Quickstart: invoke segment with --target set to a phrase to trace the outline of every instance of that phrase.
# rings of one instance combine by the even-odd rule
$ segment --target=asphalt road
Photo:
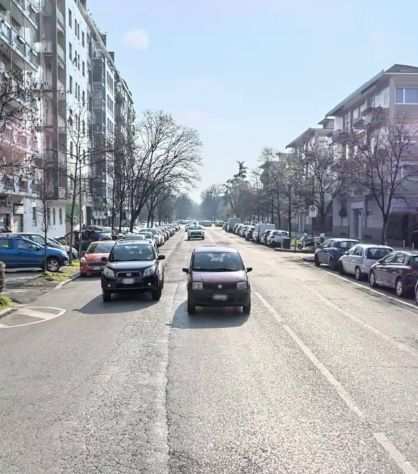
[[[119,298],[107,306],[102,303],[97,279],[79,280],[39,298],[34,305],[66,309],[62,316],[10,329],[0,328],[0,473],[281,473],[418,473],[418,310],[401,303],[301,261],[297,255],[277,253],[214,229],[208,232],[208,242],[238,246],[247,265],[255,268],[251,276],[254,309],[248,319],[238,311],[201,311],[190,319],[185,308],[185,278],[181,272],[197,242],[184,242],[182,232],[168,242],[162,253],[167,253],[165,294],[158,304],[146,296]]]

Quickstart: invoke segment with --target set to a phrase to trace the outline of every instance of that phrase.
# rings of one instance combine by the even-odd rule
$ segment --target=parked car
[[[272,230],[274,231],[269,231],[269,233],[267,237],[266,238],[266,245],[275,248],[277,247],[284,248],[285,246],[286,239],[289,239],[289,232],[284,230]]]
[[[359,244],[354,246],[342,256],[340,258],[338,264],[341,273],[347,273],[355,276],[356,280],[361,280],[369,275],[369,272],[372,265],[393,251],[391,247],[381,245],[367,244]]]
[[[244,233],[244,237],[247,241],[250,240],[251,240],[251,235],[252,235],[255,228],[253,225],[248,225]]]
[[[337,238],[326,240],[315,252],[314,261],[316,266],[318,267],[322,264],[326,264],[330,269],[336,270],[338,265],[338,261],[341,256],[353,246],[359,243],[359,241],[354,239]]]
[[[212,225],[212,221],[208,220],[203,220],[199,222],[200,225],[204,227],[211,227]]]
[[[201,226],[197,225],[189,228],[187,234],[187,240],[200,239],[204,240],[205,238],[205,232],[203,228]]]
[[[259,238],[259,243],[265,245],[267,245],[267,242],[270,235],[276,229],[268,229],[264,231]]]
[[[100,274],[108,261],[109,255],[116,241],[99,241],[97,242],[92,242],[87,249],[84,255],[80,260],[80,276],[85,277]]]
[[[194,314],[197,306],[218,307],[226,307],[235,306],[242,307],[245,314],[250,314],[251,308],[251,289],[247,274],[252,268],[246,268],[238,251],[229,247],[200,247],[195,249],[192,254],[189,267],[182,269],[188,276],[187,290],[188,292],[187,309],[189,314]]]
[[[162,255],[158,255],[153,245],[139,241],[118,241],[113,247],[110,253],[108,261],[103,270],[101,282],[103,299],[104,302],[110,302],[113,293],[124,292],[150,292],[154,301],[160,300],[164,284],[164,270],[160,261],[166,258]]]
[[[261,236],[268,230],[274,230],[275,228],[274,224],[263,223],[259,223],[255,225],[254,236],[254,241],[258,243],[261,243]]]
[[[215,221],[215,226],[218,227],[223,227],[224,225],[224,221],[220,220],[216,220],[218,221]]]
[[[42,246],[46,245],[45,244],[45,239],[44,235],[37,233],[20,232],[15,235],[19,235],[32,241],[37,243]],[[69,255],[70,251],[70,246],[55,239],[51,237],[47,237],[47,242],[48,246],[65,250]],[[78,251],[74,248],[72,248],[72,257],[76,260],[78,257]]]
[[[51,272],[56,272],[63,266],[68,265],[68,255],[64,249],[54,247],[41,245],[18,234],[0,234],[0,261],[4,262],[7,268],[45,268]]]
[[[372,288],[379,286],[394,289],[397,296],[402,297],[413,293],[416,288],[418,277],[418,252],[398,251],[394,251],[374,264],[371,268],[369,274],[369,283]]]

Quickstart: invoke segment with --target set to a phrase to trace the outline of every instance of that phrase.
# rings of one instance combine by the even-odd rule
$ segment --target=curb
[[[79,278],[80,276],[80,272],[78,272],[70,278],[58,284],[52,289],[57,290],[58,290],[62,288],[71,282]]]

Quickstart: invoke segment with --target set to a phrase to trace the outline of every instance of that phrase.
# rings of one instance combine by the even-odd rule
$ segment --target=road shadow
[[[75,311],[88,316],[97,316],[115,314],[128,313],[147,308],[156,304],[152,299],[150,294],[145,293],[141,294],[129,293],[124,294],[112,294],[112,301],[108,303],[104,303],[101,295],[97,296],[84,306],[82,308],[73,310]]]
[[[244,325],[247,321],[249,316],[243,314],[241,308],[197,308],[196,314],[190,316],[187,311],[187,303],[183,301],[177,308],[170,326],[177,329],[205,329],[238,327]]]

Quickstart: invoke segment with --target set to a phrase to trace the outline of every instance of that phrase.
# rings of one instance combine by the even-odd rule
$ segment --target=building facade
[[[8,123],[0,134],[0,229],[43,232],[43,209],[47,201],[48,213],[48,232],[52,237],[66,234],[69,209],[77,186],[77,222],[80,215],[84,224],[109,224],[113,193],[114,151],[115,134],[127,134],[127,124],[133,112],[132,96],[127,85],[115,68],[114,53],[107,51],[106,36],[99,31],[87,9],[87,0],[0,0],[0,74],[21,72],[23,82],[30,84],[37,103],[32,122]],[[115,126],[116,113],[120,122],[116,131]],[[3,163],[12,163],[14,167],[6,167]]]
[[[0,117],[1,126],[0,135],[0,161],[1,165],[0,188],[0,229],[6,229],[14,231],[22,231],[27,225],[31,225],[33,212],[32,208],[33,202],[36,197],[36,190],[32,177],[28,171],[33,157],[39,153],[41,136],[36,131],[34,122],[37,116],[38,110],[30,98],[24,94],[20,95],[17,84],[21,84],[23,89],[29,90],[31,84],[39,83],[40,70],[39,57],[37,46],[39,31],[38,17],[40,5],[38,1],[20,0],[0,0],[0,67],[2,95],[2,111],[5,106],[8,113]],[[13,100],[8,100],[6,88],[14,95]]]
[[[368,81],[328,112],[325,118],[333,118],[333,137],[340,154],[344,158],[351,152],[349,144],[345,142],[344,137],[356,130],[360,130],[365,124],[375,123],[382,128],[401,124],[411,131],[418,130],[418,67],[402,65],[395,65],[380,73]],[[335,199],[333,205],[333,233],[337,236],[347,236],[363,240],[380,241],[383,222],[381,213],[374,198],[359,187],[353,186],[343,198]],[[393,200],[389,222],[387,238],[390,243],[400,245],[411,245],[411,236],[413,231],[418,228],[418,181],[412,177],[398,189]],[[407,159],[401,166],[401,174],[405,168],[418,167],[418,150],[414,145]]]

